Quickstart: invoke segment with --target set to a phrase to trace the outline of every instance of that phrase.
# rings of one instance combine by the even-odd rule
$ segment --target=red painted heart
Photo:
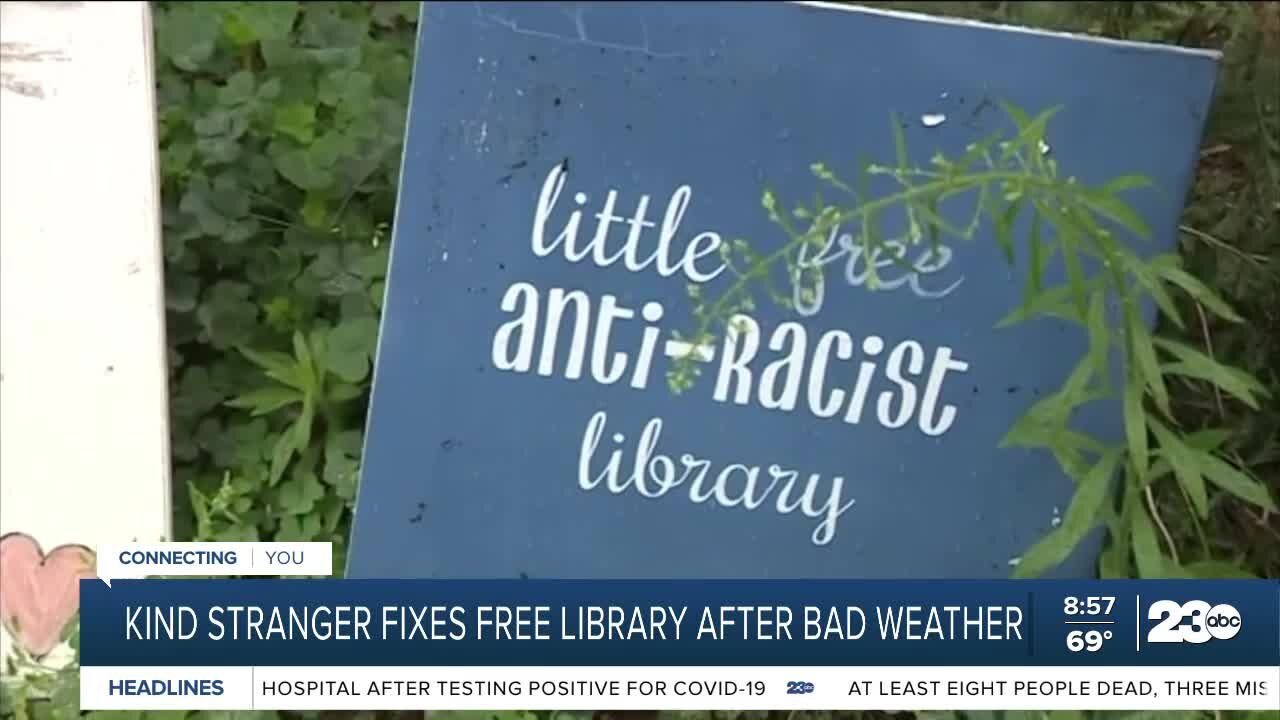
[[[45,555],[36,541],[24,533],[11,533],[0,537],[0,622],[26,652],[38,659],[50,653],[59,643],[65,627],[79,609],[79,579],[95,577],[95,556],[89,548],[79,545],[62,545]]]

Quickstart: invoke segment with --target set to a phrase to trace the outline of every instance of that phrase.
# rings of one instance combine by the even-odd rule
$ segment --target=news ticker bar
[[[1280,656],[1280,581],[1010,581],[845,581],[705,581],[173,579],[81,583],[81,666],[370,666],[501,666],[626,667],[649,666],[808,666],[1103,667],[1112,666],[1275,667]]]
[[[1280,668],[1248,667],[998,667],[926,667],[904,668],[777,667],[726,668],[694,667],[421,667],[88,667],[81,670],[80,690],[82,710],[598,710],[716,710],[730,707],[741,710],[1269,710],[1280,707]]]

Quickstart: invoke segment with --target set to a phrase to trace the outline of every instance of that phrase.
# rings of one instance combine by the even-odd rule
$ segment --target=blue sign
[[[736,330],[701,348],[679,341],[696,329],[690,286],[709,299],[727,291],[736,276],[721,254],[739,238],[764,254],[787,240],[761,206],[766,188],[801,202],[824,189],[811,164],[854,178],[863,159],[894,164],[896,123],[910,164],[926,168],[938,152],[952,158],[1010,122],[1002,102],[1034,115],[1061,106],[1039,151],[1087,184],[1140,173],[1158,186],[1131,199],[1156,238],[1142,253],[1171,249],[1215,79],[1216,55],[803,3],[680,3],[427,3],[423,9],[392,253],[348,574],[357,578],[800,578],[1003,577],[1022,552],[1061,521],[1073,487],[1051,454],[999,447],[1001,439],[1033,403],[1059,388],[1088,347],[1082,330],[1048,320],[999,330],[996,325],[1024,296],[1025,258],[1011,265],[989,232],[961,245],[899,247],[904,264],[891,265],[852,242],[858,228],[839,227],[803,260],[825,274],[821,293],[795,293],[793,311],[763,299]],[[1078,417],[1082,429],[1101,438],[1123,439],[1119,404],[1098,403]],[[677,358],[693,354],[702,373],[690,389],[673,393],[667,376]],[[1096,536],[1050,576],[1091,576]],[[868,289],[868,261],[880,268],[881,289]],[[907,223],[901,210],[880,217],[886,227]]]

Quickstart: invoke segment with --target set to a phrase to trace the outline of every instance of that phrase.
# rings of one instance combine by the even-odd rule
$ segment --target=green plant
[[[1207,1],[1136,3],[1060,2],[868,2],[860,4],[1011,23],[1046,29],[1218,49],[1223,52],[1218,91],[1208,123],[1194,185],[1186,203],[1178,251],[1187,270],[1223,296],[1247,323],[1219,320],[1184,292],[1173,298],[1186,323],[1185,329],[1164,321],[1159,332],[1247,370],[1267,387],[1271,396],[1280,394],[1280,213],[1280,100],[1273,89],[1280,83],[1280,4]],[[1269,513],[1227,494],[1216,497],[1207,520],[1196,513],[1176,482],[1153,485],[1153,503],[1163,544],[1173,558],[1215,558],[1264,578],[1280,575],[1280,513]],[[1193,430],[1230,426],[1233,432],[1217,450],[1275,493],[1280,491],[1280,415],[1274,402],[1260,411],[1234,400],[1210,384],[1176,375],[1168,388],[1176,426]]]
[[[62,667],[45,665],[33,659],[17,647],[0,677],[0,717],[12,716],[17,720],[68,720],[79,715],[79,683],[78,662]],[[69,623],[63,634],[63,638],[78,661],[79,649],[79,624],[77,619]]]
[[[1226,492],[1271,513],[1277,508],[1265,487],[1216,451],[1231,434],[1227,427],[1182,433],[1172,412],[1169,386],[1175,376],[1203,381],[1257,410],[1268,391],[1256,378],[1180,341],[1150,333],[1142,304],[1151,300],[1176,327],[1186,327],[1171,294],[1181,291],[1225,321],[1243,320],[1215,292],[1183,269],[1175,253],[1146,259],[1126,242],[1124,234],[1149,241],[1150,229],[1123,196],[1151,185],[1142,177],[1125,175],[1097,187],[1062,175],[1048,151],[1046,130],[1057,108],[1030,117],[1017,107],[1004,106],[1017,131],[1007,139],[996,133],[968,147],[962,157],[934,156],[928,169],[911,166],[899,120],[891,122],[896,152],[894,165],[865,164],[855,182],[844,181],[822,163],[811,168],[826,190],[847,198],[846,204],[830,204],[819,193],[813,204],[786,209],[772,190],[764,193],[762,207],[788,237],[782,245],[761,253],[744,239],[722,246],[722,257],[734,279],[723,292],[709,300],[698,285],[688,287],[697,326],[691,344],[711,343],[718,333],[756,307],[758,291],[787,310],[794,307],[793,297],[817,297],[822,291],[824,267],[800,261],[803,249],[820,256],[833,229],[850,226],[867,262],[868,291],[877,289],[879,257],[911,269],[895,248],[926,244],[936,253],[944,240],[971,241],[988,226],[1011,264],[1021,252],[1028,259],[1024,301],[998,324],[999,328],[1046,318],[1078,324],[1088,337],[1088,349],[1059,390],[1036,403],[1005,437],[1001,446],[1048,450],[1077,487],[1061,524],[1022,555],[1014,576],[1034,576],[1063,561],[1093,527],[1105,523],[1112,539],[1099,567],[1103,577],[1175,577],[1237,575],[1246,573],[1208,558],[1196,563],[1180,563],[1160,545],[1152,486],[1171,476],[1199,518],[1209,516],[1211,490]],[[1122,399],[1126,442],[1111,445],[1072,428],[1072,418],[1083,405],[1107,397]],[[688,388],[699,369],[692,351],[671,369],[668,382],[678,392]],[[881,222],[894,210],[906,214],[905,230],[901,236],[884,236]],[[1046,270],[1060,257],[1068,280],[1060,286],[1044,287]],[[970,201],[966,220],[947,220],[940,208],[959,199]],[[869,189],[878,178],[891,179],[893,191],[877,196]],[[1117,472],[1122,479],[1118,505],[1108,502]],[[1025,239],[1014,236],[1017,220],[1031,217]],[[1123,376],[1115,379],[1111,362],[1116,355],[1122,360]],[[775,285],[780,274],[791,285],[784,290]]]
[[[387,258],[389,222],[393,214],[418,6],[415,2],[342,3],[159,3],[155,6],[163,207],[172,405],[172,442],[177,490],[176,536],[207,540],[323,540],[335,543],[335,568],[343,567]]]

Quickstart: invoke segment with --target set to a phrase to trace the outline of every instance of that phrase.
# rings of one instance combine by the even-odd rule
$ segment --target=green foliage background
[[[327,540],[336,544],[335,568],[344,566],[400,161],[418,6],[417,2],[156,2],[155,14],[177,540]],[[1189,299],[1179,310],[1200,322],[1161,331],[1250,371],[1280,398],[1280,92],[1280,11],[1275,3],[1163,2],[966,3],[865,3],[1226,50],[1226,60],[1195,189],[1186,214],[1181,250],[1190,271],[1224,295],[1247,321],[1239,326],[1217,325]],[[1228,567],[1265,577],[1280,577],[1280,521],[1221,492],[1210,495],[1210,513],[1202,520],[1174,484],[1166,483],[1154,495],[1162,544],[1171,555],[1216,559]],[[1208,426],[1238,428],[1226,445],[1242,467],[1280,497],[1280,411],[1255,412],[1194,379],[1170,386],[1182,433]],[[56,700],[28,703],[7,691],[0,714],[53,719],[78,715],[73,676],[60,676],[40,691]],[[1042,713],[973,713],[974,720],[1022,720]],[[720,717],[792,720],[791,714],[725,713]],[[139,719],[142,713],[92,713],[97,718]],[[535,720],[535,714],[501,713],[502,720]]]
[[[340,550],[334,566],[341,569],[354,494],[395,197],[412,63],[417,3],[272,3],[158,3],[156,21],[172,406],[172,435],[177,497],[176,536],[206,540],[332,540]]]
[[[400,158],[418,4],[412,2],[274,3],[158,3],[156,19],[173,430],[178,538],[330,540],[340,549],[335,566],[342,567],[357,473]],[[1161,331],[1256,374],[1277,398],[1277,329],[1280,145],[1275,92],[1280,66],[1266,13],[1246,3],[872,3],[868,4],[1224,49],[1227,58],[1198,183],[1187,212],[1183,250],[1191,271],[1227,298],[1247,323],[1213,325],[1201,306],[1182,304],[1180,315],[1202,321]],[[1155,496],[1161,543],[1173,558],[1189,555],[1272,577],[1280,566],[1280,522],[1249,505],[1214,496],[1211,514],[1192,512],[1185,494],[1160,491]],[[1280,450],[1280,415],[1254,412],[1212,386],[1180,378],[1171,390],[1183,433],[1206,427],[1236,426],[1226,450],[1240,465],[1275,489]]]

